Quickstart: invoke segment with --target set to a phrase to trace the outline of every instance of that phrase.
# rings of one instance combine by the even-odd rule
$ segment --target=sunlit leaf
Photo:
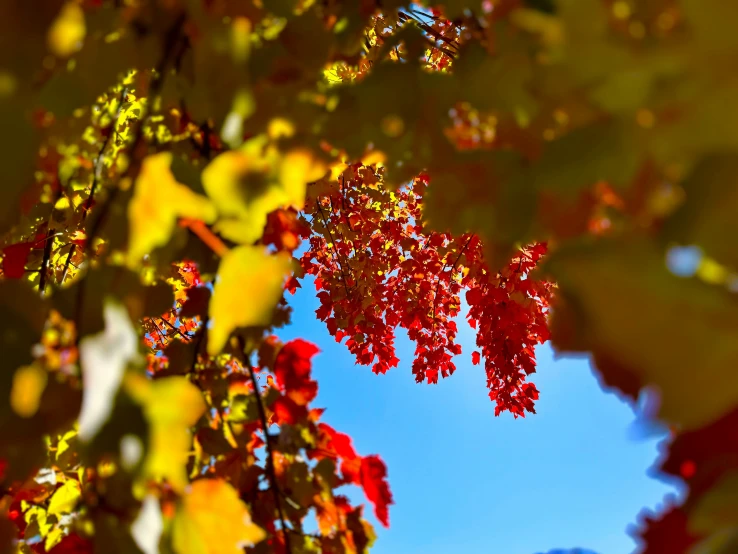
[[[244,546],[256,543],[266,538],[264,531],[252,522],[246,506],[231,485],[220,479],[199,479],[193,483],[183,497],[174,519],[172,531],[174,550],[180,554],[216,554],[241,553]]]
[[[290,268],[291,262],[289,257],[284,255],[270,255],[261,247],[242,246],[228,252],[222,259],[209,308],[209,314],[212,324],[208,337],[208,351],[212,356],[221,351],[233,331],[239,327],[268,325],[277,302],[282,294],[284,281]]]
[[[142,405],[150,426],[150,445],[147,457],[144,463],[144,475],[153,479],[165,479],[175,491],[182,492],[188,484],[186,465],[190,453],[192,441],[190,428],[201,416],[205,410],[205,403],[201,393],[186,377],[169,377],[151,381],[140,376],[132,375],[126,382],[126,388],[133,398]]]
[[[176,181],[171,171],[172,154],[164,152],[146,158],[143,162],[140,174],[136,182],[134,195],[129,205],[128,212],[130,223],[129,263],[133,265],[138,264],[142,258],[156,248],[167,244],[179,218],[193,219],[211,223],[216,217],[215,209],[208,199],[195,193],[186,186]]]
[[[11,406],[16,413],[22,417],[31,417],[37,412],[43,391],[46,385],[48,376],[46,371],[42,368],[35,365],[20,367],[13,376],[13,384],[10,399]]]
[[[81,492],[80,483],[73,479],[68,479],[64,484],[55,491],[51,498],[48,509],[48,515],[60,515],[71,512],[81,497]]]
[[[61,57],[67,57],[80,49],[86,33],[86,29],[84,13],[81,6],[76,2],[72,1],[68,1],[62,8],[60,13],[49,30],[48,39],[49,46],[53,53]]]

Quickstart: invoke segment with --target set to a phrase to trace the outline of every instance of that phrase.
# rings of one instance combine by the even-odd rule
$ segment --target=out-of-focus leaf
[[[128,364],[138,358],[138,336],[130,321],[128,314],[122,306],[110,302],[105,305],[105,330],[99,335],[84,338],[80,344],[80,356],[82,368],[84,389],[82,408],[79,418],[79,436],[82,441],[90,441],[107,420],[112,410],[113,400],[121,384],[124,372]]]
[[[130,265],[136,266],[145,255],[168,242],[179,218],[201,220],[207,223],[212,223],[216,216],[215,208],[206,197],[200,196],[175,180],[170,169],[172,154],[165,152],[147,157],[143,162],[141,170],[135,185],[135,192],[128,209],[130,224],[130,233],[128,259]]]
[[[637,377],[642,387],[650,383],[658,388],[660,401],[659,415],[668,421],[691,428],[708,423],[722,415],[738,402],[738,375],[734,370],[734,361],[738,355],[738,300],[726,290],[691,279],[678,278],[667,270],[664,253],[646,238],[629,238],[580,242],[563,247],[548,259],[547,267],[558,283],[561,308],[555,308],[552,331],[554,344],[562,350],[591,350],[606,382],[620,379],[619,373],[624,370]],[[709,402],[695,402],[695,398],[710,398]]]
[[[22,417],[32,417],[38,410],[40,401],[47,382],[48,374],[44,369],[36,365],[30,365],[19,368],[15,373],[13,377],[13,384],[10,397],[10,402],[11,406],[16,413]]]
[[[66,57],[79,50],[82,45],[86,32],[85,20],[84,13],[80,5],[72,1],[68,1],[64,6],[49,30],[48,35],[48,40],[49,46],[52,52],[61,57]]]
[[[709,256],[738,271],[738,252],[735,247],[734,237],[738,235],[738,219],[735,215],[738,208],[738,188],[734,185],[738,179],[738,155],[724,155],[706,158],[696,168],[684,184],[687,199],[681,207],[669,220],[663,234],[665,239],[685,245],[697,245]]]
[[[163,529],[163,523],[161,509],[159,501],[154,495],[147,495],[144,499],[140,510],[135,520],[131,526],[131,534],[134,541],[144,554],[159,554],[159,544]]]
[[[232,332],[239,327],[258,326],[265,326],[269,324],[274,309],[283,291],[283,284],[291,265],[291,258],[285,254],[269,255],[265,249],[258,247],[242,246],[228,252],[222,259],[209,308],[209,314],[212,325],[208,335],[208,353],[213,356],[222,350]]]
[[[131,375],[126,382],[126,389],[133,398],[142,405],[150,426],[150,448],[143,467],[145,476],[155,479],[166,479],[174,491],[183,492],[188,482],[186,468],[192,442],[190,428],[202,415],[206,408],[201,391],[184,377],[168,377],[150,381],[141,376]]]
[[[226,481],[215,479],[199,479],[193,483],[182,499],[181,504],[176,513],[172,529],[173,544],[175,551],[181,554],[217,554],[240,553],[245,545],[253,544],[265,539],[266,533],[252,522],[247,508],[236,492]]]
[[[218,210],[219,218],[215,227],[223,236],[238,243],[249,244],[261,237],[268,213],[280,207],[293,207],[300,209],[304,205],[306,184],[321,177],[325,172],[325,168],[308,150],[296,149],[282,156],[270,142],[265,134],[246,141],[241,148],[221,154],[206,167],[202,174],[203,186]]]

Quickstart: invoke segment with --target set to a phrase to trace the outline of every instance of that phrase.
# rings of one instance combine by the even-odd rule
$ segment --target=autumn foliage
[[[3,128],[0,199],[2,351],[0,430],[0,552],[359,553],[370,549],[376,538],[365,509],[384,527],[391,523],[391,471],[377,454],[359,453],[317,405],[313,363],[323,363],[315,346],[299,339],[282,344],[279,329],[291,322],[290,297],[300,288],[316,288],[318,321],[362,364],[381,374],[398,367],[394,338],[404,332],[415,345],[411,378],[430,385],[453,375],[459,354],[484,370],[495,413],[535,414],[535,346],[550,340],[559,353],[589,353],[602,383],[632,403],[646,395],[654,419],[672,429],[658,471],[688,485],[685,501],[637,518],[643,553],[731,553],[738,550],[738,372],[738,259],[735,249],[738,165],[736,4],[726,0],[443,0],[430,4],[398,1],[50,0],[0,3],[0,118]],[[476,332],[476,349],[462,353],[457,339],[459,323]],[[349,502],[346,485],[362,491],[368,507]]]

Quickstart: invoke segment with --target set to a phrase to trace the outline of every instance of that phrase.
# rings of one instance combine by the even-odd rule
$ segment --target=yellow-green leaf
[[[129,205],[128,212],[130,223],[129,250],[128,255],[129,265],[134,266],[140,263],[142,257],[156,248],[167,244],[175,228],[178,218],[201,220],[207,223],[214,222],[216,215],[215,208],[208,198],[195,193],[188,187],[176,181],[171,171],[172,153],[163,152],[147,157],[143,162],[135,187],[134,195]]]
[[[215,158],[202,173],[203,186],[217,208],[220,217],[214,229],[230,240],[243,244],[253,243],[261,237],[268,214],[278,208],[291,206],[299,209],[303,208],[307,183],[322,176],[326,167],[316,160],[309,151],[300,149],[291,151],[283,156],[270,142],[266,134],[247,141],[241,148],[224,153]]]
[[[69,479],[59,488],[55,491],[51,498],[48,509],[48,515],[59,515],[72,512],[81,496],[81,491],[80,484],[75,480]]]
[[[150,425],[150,442],[148,454],[144,466],[144,476],[154,479],[166,479],[175,491],[182,492],[188,484],[186,468],[192,442],[189,428],[196,423],[206,409],[201,391],[186,378],[177,376],[164,378],[151,381],[139,375],[130,375],[126,381],[126,387],[130,395],[143,406],[143,410]]]
[[[231,485],[222,480],[210,479],[200,479],[191,484],[191,488],[183,498],[173,521],[172,533],[174,550],[179,554],[235,554],[243,552],[243,546],[257,543],[265,538],[265,532],[252,522],[246,506]]]
[[[263,247],[242,246],[228,252],[222,259],[209,308],[209,314],[212,324],[208,337],[208,353],[215,356],[224,347],[230,334],[238,327],[259,326],[267,326],[271,320],[274,308],[282,295],[284,280],[290,269],[291,261],[289,256],[285,254],[270,255]]]

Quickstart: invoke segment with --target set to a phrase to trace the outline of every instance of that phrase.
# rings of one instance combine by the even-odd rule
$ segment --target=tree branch
[[[244,363],[248,370],[257,401],[257,407],[262,428],[265,439],[265,447],[267,455],[266,471],[271,483],[271,487],[277,511],[287,554],[292,553],[286,522],[282,508],[280,497],[280,492],[274,467],[272,440],[272,436],[268,433],[268,424],[266,415],[254,370],[247,353],[243,350],[245,349],[242,338],[239,342],[244,355]]]

